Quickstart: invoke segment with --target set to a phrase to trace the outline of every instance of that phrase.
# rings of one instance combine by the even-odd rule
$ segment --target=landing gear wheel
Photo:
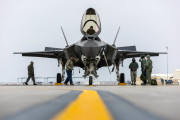
[[[122,73],[120,74],[120,78],[119,82],[121,83],[125,83],[125,77],[124,73]]]
[[[91,75],[89,78],[89,85],[92,85],[93,81],[93,77]]]
[[[57,83],[61,83],[62,81],[61,74],[59,73],[57,73]]]

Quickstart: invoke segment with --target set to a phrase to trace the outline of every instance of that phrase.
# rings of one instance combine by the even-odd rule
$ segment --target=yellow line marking
[[[118,83],[118,85],[128,85],[125,83]]]
[[[64,85],[61,83],[55,83],[55,85]]]
[[[83,93],[80,94],[77,99],[67,106],[67,108],[55,116],[56,117],[52,119],[54,120],[113,120],[113,118],[110,113],[106,107],[104,103],[96,91],[90,90],[83,90]]]

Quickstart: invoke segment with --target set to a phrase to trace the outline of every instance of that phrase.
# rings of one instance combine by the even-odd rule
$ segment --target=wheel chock
[[[64,85],[61,83],[55,83],[55,85]]]
[[[125,83],[118,83],[118,85],[128,85]]]

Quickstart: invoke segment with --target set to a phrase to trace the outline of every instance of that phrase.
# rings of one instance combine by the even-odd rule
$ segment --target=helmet
[[[134,57],[133,56],[132,61],[136,61]]]
[[[146,56],[144,55],[139,56],[142,58],[143,58]]]

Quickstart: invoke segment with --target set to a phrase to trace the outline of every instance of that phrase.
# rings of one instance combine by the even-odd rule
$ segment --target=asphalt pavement
[[[0,86],[0,120],[61,120],[65,119],[66,120],[80,120],[89,119],[94,120],[96,119],[119,120],[180,120],[180,86],[176,85],[167,85],[165,86]]]

